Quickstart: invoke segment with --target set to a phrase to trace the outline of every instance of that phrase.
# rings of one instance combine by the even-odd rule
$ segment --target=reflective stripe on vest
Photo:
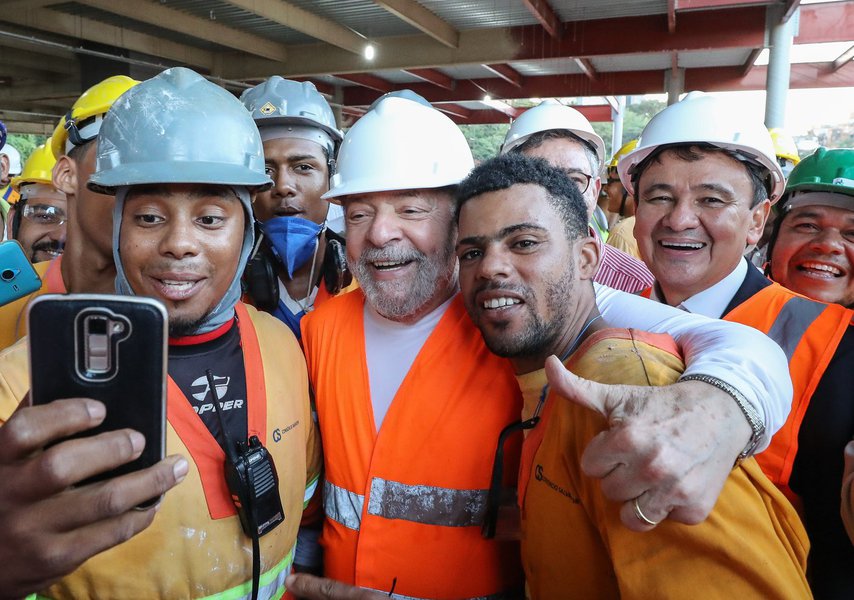
[[[281,597],[285,591],[284,584],[286,577],[290,574],[293,562],[295,545],[281,562],[260,576],[258,596],[259,600],[269,600]],[[251,598],[252,582],[249,581],[245,583],[220,593],[204,597],[200,600],[239,600]],[[37,594],[31,594],[25,600],[51,600],[47,597]]]
[[[827,306],[805,298],[793,297],[785,303],[767,334],[772,339],[780,346],[786,355],[787,361],[791,361],[793,355],[803,336],[815,320],[824,310]]]
[[[268,600],[281,597],[285,591],[284,584],[286,577],[290,574],[293,561],[295,544],[282,561],[260,576],[258,595],[259,600]],[[251,580],[245,583],[220,593],[208,596],[200,600],[239,600],[252,598],[252,584]]]
[[[373,477],[368,508],[369,514],[386,518],[405,520],[423,524],[456,527],[476,526],[482,523],[485,509],[487,490],[464,490],[421,485],[410,485]]]
[[[347,528],[358,531],[361,523],[361,516],[364,504],[364,496],[351,492],[328,481],[325,481],[323,503],[326,516]]]

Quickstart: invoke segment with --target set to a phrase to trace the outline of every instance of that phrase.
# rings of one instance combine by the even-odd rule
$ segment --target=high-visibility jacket
[[[223,475],[224,453],[173,380],[168,381],[166,454],[180,453],[189,460],[189,472],[184,481],[167,493],[151,526],[128,541],[93,557],[43,593],[46,598],[91,598],[213,598],[233,600],[251,596],[252,542],[243,532]],[[293,335],[271,316],[239,303],[236,308],[245,364],[249,435],[257,435],[274,457],[285,521],[259,540],[262,554],[259,598],[278,598],[284,593],[284,580],[290,569],[303,506],[317,486],[321,458],[319,444],[310,411],[307,380],[302,353]],[[0,421],[6,420],[28,388],[25,341],[0,354]]]
[[[813,394],[854,316],[854,311],[837,304],[825,304],[802,296],[772,281],[724,315],[722,319],[754,327],[772,338],[783,350],[788,358],[793,387],[793,400],[789,415],[783,426],[773,437],[768,447],[756,456],[757,461],[766,474],[796,506],[801,505],[798,497],[788,486],[798,447],[798,433]],[[650,298],[652,287],[641,291],[642,296]]]
[[[522,400],[509,362],[489,353],[458,296],[453,300],[411,365],[377,433],[374,421],[365,346],[364,323],[364,294],[358,290],[331,299],[302,319],[303,343],[314,393],[325,458],[324,508],[326,517],[321,538],[326,576],[351,584],[387,592],[394,586],[396,597],[441,599],[498,598],[519,587],[521,570],[517,543],[483,539],[480,532],[498,436],[505,426],[518,420]],[[515,486],[519,447],[507,445],[509,484]]]
[[[42,281],[41,288],[28,295],[0,307],[0,349],[9,347],[26,334],[26,309],[30,301],[37,296],[47,293],[65,293],[65,287],[61,273],[61,256],[52,260],[35,263],[33,266]]]
[[[754,327],[775,340],[787,355],[793,387],[793,400],[791,410],[783,427],[774,435],[768,448],[755,456],[765,474],[798,506],[799,501],[788,485],[798,447],[798,433],[815,389],[825,372],[844,334],[854,318],[854,311],[837,304],[826,304],[809,299],[787,289],[775,282],[755,294],[725,315],[723,319]]]
[[[547,396],[538,425],[524,439],[518,497],[522,512],[522,548],[529,596],[535,600],[568,598],[595,599],[731,598],[810,598],[805,572],[809,541],[795,509],[763,474],[754,460],[749,458],[733,469],[708,519],[697,525],[687,525],[668,520],[646,533],[634,533],[621,523],[620,513],[623,503],[606,500],[599,481],[582,472],[581,457],[592,439],[609,426],[605,418],[552,392]],[[684,368],[674,341],[667,336],[622,329],[604,329],[591,334],[569,358],[565,366],[581,377],[607,384],[666,385],[677,380]],[[547,382],[544,369],[518,377],[525,400],[525,417],[531,416]]]

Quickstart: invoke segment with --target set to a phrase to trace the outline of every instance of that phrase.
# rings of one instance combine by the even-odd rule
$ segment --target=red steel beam
[[[475,111],[452,103],[442,103],[434,105],[434,107],[450,116],[457,117],[463,119],[468,119],[470,115]]]
[[[562,25],[559,18],[550,5],[547,0],[522,0],[523,3],[549,34],[553,38],[560,38]]]
[[[336,74],[335,77],[346,80],[368,89],[378,91],[382,93],[386,93],[394,89],[394,85],[390,82],[374,75],[367,73],[353,73],[351,74]]]
[[[677,0],[668,0],[667,5],[667,15],[668,33],[672,34],[675,33],[676,27],[676,16]]]
[[[686,89],[702,89],[707,91],[764,90],[766,84],[767,66],[757,66],[745,76],[740,75],[740,67],[722,67],[699,69],[686,70]],[[850,63],[836,71],[829,70],[826,63],[808,63],[804,64],[791,64],[790,89],[826,88],[835,87],[854,87],[854,63]]]
[[[779,0],[676,0],[676,11],[703,10],[721,8],[728,8],[747,5],[767,5],[776,4]]]
[[[435,69],[423,68],[416,69],[407,69],[406,72],[425,81],[433,84],[448,90],[452,90],[454,88],[455,80],[451,77]]]
[[[854,2],[837,2],[831,3],[802,6],[800,12],[798,32],[794,39],[795,44],[850,41],[854,39]]]
[[[647,70],[606,73],[600,72],[595,83],[582,74],[527,77],[525,89],[518,88],[499,78],[472,80],[458,80],[455,89],[451,91],[439,89],[431,84],[421,83],[402,85],[395,89],[409,88],[432,102],[449,102],[482,101],[484,88],[489,89],[493,98],[510,99],[565,97],[655,94],[664,92],[664,70]],[[767,67],[753,67],[745,77],[742,64],[730,67],[720,67],[685,69],[684,89],[715,91],[764,90]],[[792,64],[790,89],[854,86],[854,62],[849,62],[833,73],[828,67],[828,63]],[[358,87],[348,87],[343,89],[345,105],[367,106],[380,95],[375,91]]]
[[[582,71],[591,81],[595,81],[597,77],[597,73],[594,66],[590,60],[586,58],[575,58],[574,60],[576,64]]]
[[[506,64],[483,64],[482,66],[504,80],[518,88],[522,88],[524,81],[523,76],[510,66]]]

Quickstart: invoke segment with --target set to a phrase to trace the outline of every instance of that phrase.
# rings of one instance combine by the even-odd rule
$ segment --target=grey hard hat
[[[266,174],[261,138],[249,113],[233,95],[188,68],[176,67],[167,70],[129,90],[118,99],[108,112],[98,135],[95,171],[87,185],[95,192],[113,194],[118,187],[150,184],[187,183],[239,186],[261,190],[271,186],[272,182]]]
[[[343,138],[343,133],[337,128],[333,112],[327,101],[317,90],[313,83],[288,80],[278,76],[273,76],[262,83],[243,92],[240,99],[260,129],[273,126],[302,127],[322,130],[326,135],[315,139],[333,155]]]

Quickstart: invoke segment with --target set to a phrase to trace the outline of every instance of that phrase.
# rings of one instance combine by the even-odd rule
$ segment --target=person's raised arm
[[[26,399],[0,430],[0,531],[0,598],[17,598],[45,589],[50,583],[75,569],[89,558],[132,537],[147,527],[153,520],[158,507],[141,510],[134,508],[150,498],[161,495],[181,481],[187,474],[188,462],[180,456],[171,456],[150,468],[113,479],[78,487],[73,486],[89,477],[134,460],[143,450],[146,441],[140,433],[129,430],[114,431],[87,438],[68,440],[46,447],[52,442],[98,425],[106,415],[103,403],[85,399],[69,399],[34,407],[26,406]]]
[[[554,358],[547,365],[550,381],[557,392],[608,417],[610,428],[593,439],[583,456],[583,468],[588,475],[602,479],[602,489],[608,498],[625,503],[621,512],[623,524],[637,531],[651,530],[656,522],[669,518],[686,523],[697,523],[707,518],[734,463],[742,456],[763,448],[788,415],[792,392],[785,355],[774,342],[756,330],[741,325],[709,319],[597,285],[597,301],[601,312],[610,325],[671,334],[681,346],[687,368],[683,378],[699,376],[701,380],[687,380],[663,387],[608,386],[576,378]],[[636,515],[632,500],[645,493],[644,521]]]

